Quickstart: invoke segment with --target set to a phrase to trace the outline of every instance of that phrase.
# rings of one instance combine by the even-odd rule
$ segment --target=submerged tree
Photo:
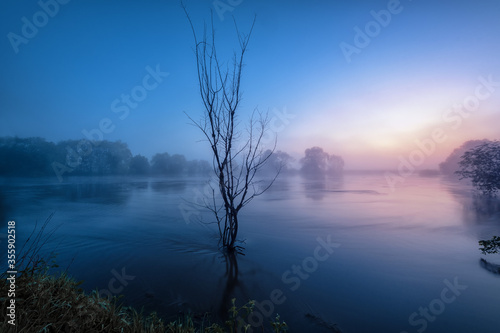
[[[213,16],[209,37],[206,26],[201,41],[197,36],[193,23],[185,7],[183,7],[194,36],[198,84],[204,110],[201,120],[197,121],[188,116],[193,123],[203,134],[210,146],[213,159],[213,169],[216,179],[216,186],[211,186],[212,198],[204,202],[204,206],[212,212],[216,218],[223,248],[232,253],[239,247],[235,245],[239,228],[238,216],[241,209],[253,199],[266,191],[272,185],[278,174],[279,170],[272,180],[265,183],[260,182],[256,176],[275,150],[276,142],[271,150],[264,151],[264,136],[269,124],[269,119],[267,115],[254,111],[249,121],[244,136],[239,127],[240,103],[242,95],[241,89],[241,81],[244,58],[255,22],[255,18],[248,34],[240,34],[235,21],[235,26],[239,44],[239,51],[233,53],[232,65],[224,65],[218,56],[215,41],[215,30],[213,24]]]
[[[500,188],[500,141],[488,141],[467,151],[463,154],[459,163],[460,169],[456,173],[461,177],[459,179],[470,178],[474,187],[483,192],[483,194],[494,195]]]

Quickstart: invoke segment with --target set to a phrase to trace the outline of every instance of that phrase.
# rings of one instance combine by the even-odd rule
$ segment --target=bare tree
[[[232,252],[242,247],[235,245],[239,228],[238,214],[251,200],[265,192],[272,184],[279,173],[278,169],[274,178],[266,182],[257,180],[256,176],[275,150],[276,140],[271,150],[264,151],[264,135],[269,124],[269,115],[254,111],[247,125],[245,135],[241,132],[238,119],[242,94],[241,89],[241,80],[245,54],[255,22],[255,17],[248,34],[241,34],[234,21],[239,44],[239,50],[233,54],[232,64],[225,64],[218,58],[215,40],[215,32],[212,15],[210,34],[207,36],[207,28],[205,24],[203,38],[199,40],[192,21],[185,7],[183,6],[194,36],[199,91],[204,107],[203,117],[197,122],[187,115],[191,121],[203,134],[210,146],[213,157],[213,170],[217,179],[216,186],[211,186],[212,198],[204,202],[204,206],[213,212],[217,222],[222,245],[227,251]]]

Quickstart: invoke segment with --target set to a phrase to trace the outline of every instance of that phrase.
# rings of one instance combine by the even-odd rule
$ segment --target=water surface
[[[340,179],[305,179],[297,176],[283,177],[267,192],[253,201],[242,211],[239,237],[244,241],[245,255],[232,260],[218,250],[216,225],[196,222],[195,216],[211,223],[211,215],[186,203],[200,198],[204,191],[205,179],[139,178],[104,178],[74,177],[61,184],[55,179],[2,179],[0,198],[1,231],[5,234],[7,220],[16,220],[18,243],[32,231],[35,221],[41,224],[51,212],[56,212],[50,225],[58,228],[46,248],[58,252],[58,264],[69,266],[68,271],[79,280],[84,280],[85,290],[99,289],[104,294],[124,293],[126,303],[159,313],[169,319],[180,313],[202,314],[209,311],[218,315],[225,313],[231,298],[236,297],[240,304],[251,298],[264,306],[253,320],[266,319],[270,304],[290,326],[292,332],[333,332],[334,323],[344,332],[498,332],[498,313],[500,297],[500,275],[493,272],[500,261],[500,255],[482,255],[478,249],[478,240],[500,234],[500,205],[498,201],[475,198],[468,185],[438,177],[409,177],[392,192],[382,174],[347,174]],[[315,249],[328,239],[336,245],[332,253]],[[273,293],[282,292],[279,305],[271,303]],[[460,286],[453,293],[448,284]],[[323,261],[314,260],[315,253],[321,255]],[[190,220],[186,220],[186,206],[189,212]],[[421,312],[430,307],[429,314]]]

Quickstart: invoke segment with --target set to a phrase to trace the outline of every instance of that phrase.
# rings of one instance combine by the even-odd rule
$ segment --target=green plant
[[[483,254],[494,254],[499,252],[500,250],[500,237],[498,236],[493,236],[491,240],[480,240],[478,245],[483,246],[479,249],[481,250]]]
[[[229,314],[229,319],[225,323],[228,328],[229,328],[231,333],[238,332],[238,326],[241,325],[246,333],[250,326],[251,325],[245,323],[241,317],[240,311],[244,311],[244,317],[248,316],[253,311],[255,304],[254,300],[249,301],[239,308],[237,308],[236,303],[236,298],[231,299],[232,307],[228,310]]]
[[[285,332],[288,330],[288,326],[285,321],[281,321],[279,314],[276,314],[275,320],[271,322],[271,325],[275,333],[280,333]]]
[[[167,332],[172,333],[194,333],[196,332],[192,318],[186,315],[184,319],[178,319],[174,321],[169,323],[167,326]]]

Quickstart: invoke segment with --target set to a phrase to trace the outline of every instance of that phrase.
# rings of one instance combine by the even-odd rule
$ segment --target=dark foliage
[[[132,156],[127,144],[120,141],[113,142],[105,140],[97,142],[92,142],[85,140],[65,140],[57,143],[49,142],[42,138],[36,137],[25,138],[11,137],[0,137],[0,176],[17,177],[31,177],[73,175],[147,175],[151,172],[160,175],[206,175],[210,168],[209,162],[199,160],[189,161],[182,155],[176,154],[171,156],[167,153],[157,154],[153,157],[151,167],[147,158],[141,155]]]
[[[323,151],[323,149],[319,147],[313,147],[305,150],[305,157],[300,160],[300,162],[302,165],[301,170],[302,174],[307,175],[313,176],[336,175],[340,175],[343,173],[344,163],[342,157],[335,155],[331,155]]]
[[[57,148],[54,143],[48,142],[41,138],[35,137],[30,138],[4,137],[0,139],[0,175],[11,176],[43,176],[52,173],[51,164],[57,156]]]
[[[487,140],[471,140],[465,142],[458,148],[454,149],[452,153],[447,157],[445,161],[439,164],[439,168],[442,174],[451,176],[455,174],[455,172],[459,170],[459,165],[462,155],[467,151],[480,145],[491,141]]]
[[[131,159],[129,169],[130,174],[143,175],[149,174],[150,170],[150,165],[148,159],[144,156],[140,155],[136,155]]]
[[[456,172],[460,177],[460,179],[469,178],[475,188],[488,195],[494,195],[500,188],[500,141],[492,141],[483,143],[478,146],[467,151],[463,154],[459,163],[460,169]]]
[[[491,240],[480,240],[478,245],[483,246],[479,249],[481,250],[483,254],[491,254],[498,253],[500,249],[500,237],[496,236],[493,236]]]

